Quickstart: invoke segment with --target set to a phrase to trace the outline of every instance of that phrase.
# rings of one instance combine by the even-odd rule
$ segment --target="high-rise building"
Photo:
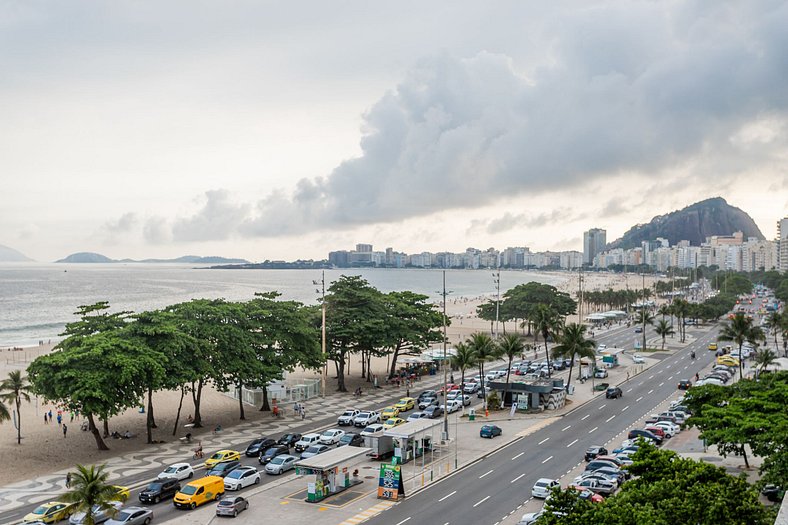
[[[606,230],[597,228],[593,228],[588,231],[584,232],[584,243],[583,260],[584,264],[593,264],[595,256],[603,251],[606,245]]]
[[[783,272],[788,271],[788,216],[778,221],[777,228],[777,249],[778,247],[777,259],[778,271]]]

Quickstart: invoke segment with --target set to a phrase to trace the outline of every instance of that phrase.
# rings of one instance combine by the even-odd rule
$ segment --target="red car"
[[[448,383],[446,386],[448,391],[460,390],[460,385],[451,383]],[[439,394],[442,395],[444,394],[444,390],[442,386],[438,391]]]
[[[665,439],[665,434],[664,430],[660,427],[652,426],[646,426],[645,429],[663,439]]]
[[[578,497],[585,500],[589,500],[593,503],[599,503],[603,502],[605,498],[601,495],[593,492],[590,490],[574,486],[570,486],[579,492]]]

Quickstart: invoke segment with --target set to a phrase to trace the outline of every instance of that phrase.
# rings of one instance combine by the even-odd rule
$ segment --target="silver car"
[[[111,516],[113,514],[122,508],[122,502],[113,501],[108,503],[112,508],[110,509],[102,510],[96,505],[93,506],[93,515],[94,523],[98,525],[107,521]],[[68,522],[72,525],[84,525],[86,512],[78,512],[71,515]]]
[[[279,475],[286,471],[294,468],[295,462],[299,459],[290,455],[281,455],[275,457],[264,467],[267,474]]]
[[[220,500],[216,508],[216,516],[231,516],[236,517],[241,512],[249,508],[249,504],[248,500],[240,496],[235,496],[231,497],[226,497]]]
[[[121,509],[115,517],[105,522],[106,525],[148,525],[151,521],[153,517],[153,511],[147,508],[132,506]]]

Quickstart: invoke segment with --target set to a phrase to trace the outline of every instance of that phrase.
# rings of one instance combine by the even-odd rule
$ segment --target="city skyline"
[[[0,121],[4,204],[0,209],[0,242],[43,262],[77,251],[99,252],[113,258],[172,257],[190,253],[259,259],[320,258],[333,247],[368,238],[413,252],[479,246],[530,246],[536,250],[583,250],[582,232],[594,225],[616,238],[632,225],[717,194],[750,214],[768,239],[776,238],[776,217],[788,209],[788,177],[784,169],[788,147],[788,72],[783,65],[788,12],[765,3],[690,5],[651,2],[560,4],[447,2],[390,4],[298,2],[290,4],[242,3],[232,8],[179,1],[146,5],[123,0],[104,6],[82,0],[69,4],[11,4],[3,7],[3,117]]]

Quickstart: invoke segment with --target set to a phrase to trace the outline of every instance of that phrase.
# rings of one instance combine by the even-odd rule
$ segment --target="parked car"
[[[615,399],[619,398],[623,396],[623,392],[621,388],[617,387],[611,387],[606,390],[606,398],[609,399]]]
[[[644,427],[644,430],[646,430],[654,434],[663,439],[663,440],[667,438],[664,429],[661,428],[652,424],[653,425],[648,425]]]
[[[286,471],[293,469],[298,458],[291,455],[281,455],[272,459],[265,467],[265,471],[267,474],[278,475]]]
[[[261,479],[259,472],[255,467],[249,466],[243,466],[234,470],[224,477],[224,485],[226,490],[239,490],[242,488],[260,483]]]
[[[240,466],[240,460],[232,460],[216,464],[211,469],[207,470],[206,475],[209,476],[218,476],[223,478],[233,470]]]
[[[532,496],[536,498],[545,499],[549,496],[552,489],[556,487],[560,487],[560,483],[556,480],[548,478],[539,478],[536,482],[532,488]]]
[[[347,446],[364,447],[364,438],[360,434],[352,433],[346,433],[340,440],[338,444],[339,447],[343,446]]]
[[[238,451],[230,450],[220,450],[215,453],[203,463],[206,469],[210,469],[215,465],[223,462],[235,460],[240,460],[240,454]]]
[[[679,433],[680,433],[680,426],[675,424],[668,421],[659,421],[661,422],[656,422],[652,424],[652,425],[663,429],[666,437],[672,437]]]
[[[649,431],[642,429],[633,429],[629,431],[628,436],[629,439],[636,439],[640,437],[649,439],[656,444],[659,445],[662,443],[663,439]]]
[[[677,387],[680,390],[687,390],[691,388],[693,383],[689,380],[680,380]]]
[[[384,430],[384,426],[380,423],[376,423],[368,426],[363,429],[360,434],[363,436],[374,434]]]
[[[769,502],[779,502],[783,501],[784,492],[779,486],[772,484],[766,484],[761,491],[761,494],[765,496]]]
[[[106,521],[104,525],[146,525],[150,523],[153,518],[153,511],[148,508],[131,506],[121,509],[113,518]]]
[[[248,445],[245,451],[245,455],[248,457],[255,457],[259,456],[260,452],[263,451],[277,443],[275,439],[268,437],[262,437],[254,440]]]
[[[613,484],[617,488],[623,480],[619,480],[619,473],[615,473],[605,472],[606,469],[599,469],[591,472],[585,472],[575,478],[574,483],[576,484],[581,482],[584,480],[594,480],[601,481]]]
[[[600,369],[596,369],[594,373],[594,377],[600,379],[607,378],[608,376],[608,372],[606,369],[602,368]]]
[[[618,466],[614,462],[605,460],[600,460],[594,459],[587,464],[584,471],[589,472],[597,470],[601,468],[611,468],[618,469]]]
[[[423,410],[423,412],[428,418],[433,419],[441,417],[443,414],[443,409],[438,406],[432,405]]]
[[[258,458],[258,462],[262,465],[264,465],[271,461],[276,456],[289,454],[290,449],[287,445],[281,444],[277,444],[261,452]]]
[[[293,447],[303,436],[299,433],[287,433],[282,436],[276,443],[282,445],[286,445],[289,447]]]
[[[359,411],[354,409],[344,410],[343,414],[338,417],[337,424],[340,426],[352,426],[354,418],[359,414]]]
[[[588,448],[585,453],[585,461],[589,462],[593,460],[598,456],[603,455],[607,455],[608,451],[604,446],[595,445]]]
[[[488,424],[486,424],[481,427],[480,432],[480,437],[493,439],[494,437],[502,435],[502,430],[499,426]]]
[[[409,422],[414,421],[419,419],[428,418],[428,416],[423,412],[414,412],[409,415],[406,421]]]
[[[338,429],[329,429],[320,434],[320,443],[327,445],[333,445],[338,443],[341,437],[345,435],[345,431]]]
[[[187,463],[176,463],[166,468],[165,470],[158,474],[157,478],[161,479],[173,477],[179,480],[189,479],[193,477],[194,473],[192,466]]]
[[[216,516],[231,516],[236,517],[241,512],[249,508],[249,502],[247,499],[240,496],[229,496],[221,499],[217,505],[216,510]]]
[[[157,480],[148,484],[146,488],[139,493],[138,498],[141,503],[158,503],[164,499],[171,499],[180,490],[181,486],[179,480],[175,478],[166,478]]]
[[[301,454],[301,459],[305,459],[321,454],[331,449],[328,445],[321,444],[317,444],[309,447]]]
[[[381,421],[379,413],[375,411],[361,411],[354,419],[354,425],[357,427],[365,427],[374,423],[380,423]]]
[[[638,364],[646,363],[645,362],[645,360],[642,355],[638,354],[634,354],[632,357],[633,361],[633,363]]]
[[[320,435],[316,433],[310,433],[302,436],[302,437],[295,445],[295,451],[299,453],[304,451],[311,446],[319,443],[320,439]]]
[[[118,501],[112,501],[107,503],[112,507],[109,509],[103,509],[98,505],[93,505],[93,516],[94,524],[98,525],[103,523],[110,519],[111,515],[117,512],[122,508],[123,504]],[[81,512],[76,512],[69,517],[69,525],[84,525],[86,521],[85,518],[87,514],[83,511]]]
[[[616,490],[616,486],[613,483],[599,479],[591,479],[587,478],[573,484],[574,488],[586,489],[599,494],[608,495],[612,494]]]

